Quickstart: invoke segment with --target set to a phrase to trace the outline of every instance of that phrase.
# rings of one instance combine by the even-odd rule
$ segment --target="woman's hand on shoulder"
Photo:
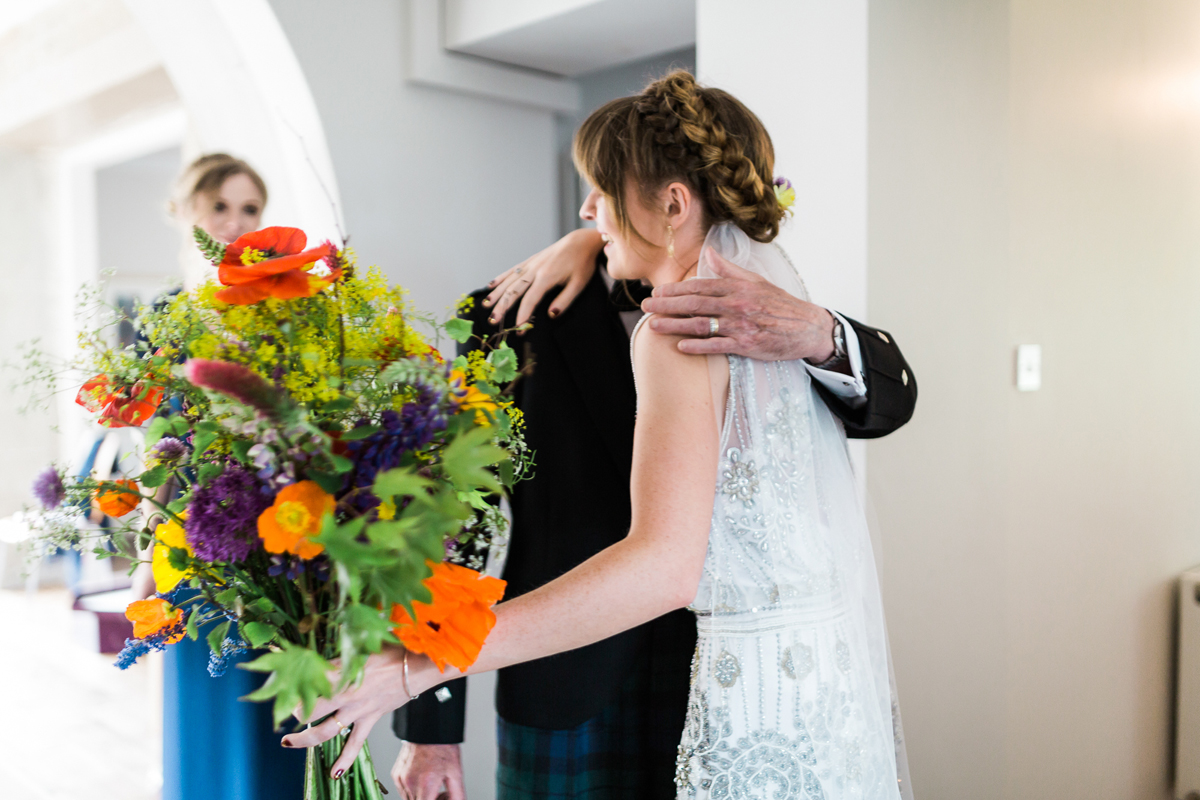
[[[495,278],[489,285],[492,290],[484,301],[484,306],[492,309],[489,319],[494,325],[500,323],[514,303],[520,300],[516,322],[516,327],[526,323],[547,292],[558,285],[564,287],[555,299],[549,312],[552,318],[566,310],[591,279],[596,269],[595,261],[603,246],[599,233],[593,229],[579,229],[566,235],[550,246]]]

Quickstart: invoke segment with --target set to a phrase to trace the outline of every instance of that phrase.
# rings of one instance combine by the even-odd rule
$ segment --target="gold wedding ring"
[[[339,734],[344,735],[349,732],[349,727],[340,722],[335,716],[330,717],[338,727],[339,731]]]
[[[709,322],[708,339],[717,336],[719,332],[719,320],[715,317],[709,317]]]

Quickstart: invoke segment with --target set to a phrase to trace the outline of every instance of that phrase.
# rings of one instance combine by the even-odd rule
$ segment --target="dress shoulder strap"
[[[635,392],[637,388],[637,382],[636,363],[634,359],[634,346],[637,336],[645,322],[653,316],[653,314],[645,314],[636,324],[630,335],[630,353],[631,367],[634,380]]]

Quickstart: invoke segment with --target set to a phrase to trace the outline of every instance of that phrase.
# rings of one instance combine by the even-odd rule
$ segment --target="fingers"
[[[493,324],[498,325],[502,323],[509,308],[526,293],[533,280],[527,273],[514,273],[503,285],[497,288],[493,293],[500,292],[488,320]]]
[[[549,282],[539,279],[535,279],[524,294],[519,305],[515,323],[518,327],[526,323],[532,316],[534,311],[540,303],[546,293],[552,286]]]
[[[704,316],[723,317],[739,314],[735,305],[738,301],[722,296],[685,295],[668,297],[656,296],[645,299],[642,304],[642,310],[647,313],[674,316]]]
[[[710,333],[710,316],[695,317],[669,317],[655,316],[648,323],[652,330],[658,333],[673,335],[679,335],[695,337],[708,337]]]
[[[691,339],[683,339],[678,344],[678,348],[681,352],[698,355],[705,354],[726,354],[731,353],[740,354],[737,340],[731,337],[713,337],[715,338]]]
[[[366,716],[362,719],[356,721],[350,733],[346,738],[340,755],[331,768],[331,776],[335,779],[339,778],[350,768],[366,740],[375,723],[379,718],[379,714]]]
[[[588,284],[591,279],[590,275],[573,274],[569,281],[552,303],[549,312],[551,318],[557,317],[567,309]]]
[[[727,279],[696,279],[662,284],[653,288],[652,298],[665,298],[689,296],[702,296],[719,297],[733,293],[737,286]]]
[[[331,716],[320,724],[283,737],[282,742],[285,747],[294,748],[307,748],[315,746],[336,736],[345,724],[339,725],[336,716]]]
[[[465,788],[462,773],[460,769],[457,774],[451,773],[446,776],[446,791],[445,796],[450,800],[465,800]]]
[[[723,278],[761,282],[766,280],[761,276],[737,266],[716,252],[711,246],[704,250],[708,257],[710,268],[719,276]]]
[[[492,288],[496,287],[506,280],[514,271],[523,267],[528,263],[528,260],[503,272],[488,283],[488,288]]]

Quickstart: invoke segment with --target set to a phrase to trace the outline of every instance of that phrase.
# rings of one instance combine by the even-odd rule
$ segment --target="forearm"
[[[646,541],[632,535],[602,551],[553,582],[496,607],[497,620],[478,658],[466,674],[450,668],[442,675],[433,670],[415,681],[414,690],[418,692],[460,676],[494,670],[588,645],[644,623],[687,604],[695,595],[702,559],[680,559],[678,548],[667,548],[659,541]]]

